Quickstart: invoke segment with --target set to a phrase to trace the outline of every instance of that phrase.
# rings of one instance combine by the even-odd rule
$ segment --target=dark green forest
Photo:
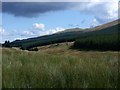
[[[73,46],[73,48],[79,49],[82,50],[98,50],[102,51],[109,50],[116,51],[120,50],[120,45],[119,41],[118,36],[117,34],[113,34],[109,35],[102,35],[94,36],[83,38],[76,40]]]

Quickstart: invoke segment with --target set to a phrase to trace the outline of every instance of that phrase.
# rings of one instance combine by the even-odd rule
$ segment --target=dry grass
[[[118,72],[118,52],[101,52],[95,51],[97,52],[88,51],[90,52],[72,50],[68,50],[68,46],[62,45],[64,46],[60,46],[53,48],[44,47],[37,52],[30,52],[22,51],[15,49],[11,49],[3,48],[3,87],[6,88],[117,88]]]

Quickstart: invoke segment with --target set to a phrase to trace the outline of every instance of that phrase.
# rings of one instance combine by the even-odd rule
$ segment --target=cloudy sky
[[[14,41],[12,40],[27,38],[40,36],[44,35],[51,34],[61,31],[62,31],[68,28],[73,28],[77,27],[82,28],[86,28],[93,27],[99,25],[118,19],[118,0],[113,0],[113,2],[109,2],[109,0],[105,1],[107,2],[102,2],[106,0],[90,0],[90,2],[2,2],[2,12],[1,14],[0,12],[0,17],[2,13],[2,21],[2,22],[0,26],[0,35],[2,36],[2,40],[0,40],[0,42],[4,42],[6,40]]]

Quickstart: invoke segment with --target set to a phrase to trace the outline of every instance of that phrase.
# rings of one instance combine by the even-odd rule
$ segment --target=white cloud
[[[65,29],[61,27],[56,27],[55,29],[51,29],[47,31],[47,34],[52,34],[62,31],[66,30]]]
[[[21,35],[22,36],[31,36],[36,35],[32,32],[34,31],[23,31]]]
[[[42,31],[36,32],[36,35],[40,36],[44,35],[48,35],[53,34],[58,32],[63,31],[66,29],[61,27],[57,27],[53,29],[50,29]]]
[[[33,24],[34,28],[40,30],[44,30],[45,26],[44,24],[40,23],[37,23]]]
[[[40,35],[43,30],[44,32],[45,25],[41,23],[34,23],[32,28],[28,30],[26,30],[20,33],[21,36],[29,36],[27,37],[32,36],[39,36]]]
[[[109,2],[101,2],[105,0],[100,1],[102,0],[90,0],[90,2],[88,2],[84,3],[86,2],[77,3],[79,4],[70,8],[74,10],[78,10],[82,13],[85,13],[93,15],[96,19],[98,21],[102,24],[108,22],[109,22],[113,20],[118,19],[118,1],[112,2],[110,2],[107,0]]]
[[[0,35],[3,35],[5,32],[6,31],[2,28],[0,28]]]
[[[9,35],[8,31],[7,33],[6,30],[4,28],[0,27],[0,35],[5,36],[5,35]]]
[[[108,15],[109,13],[109,18],[112,19],[119,17],[118,16],[118,3],[110,3],[112,4],[108,4],[107,9]]]
[[[90,28],[92,28],[99,25],[100,24],[96,19],[95,17],[91,22],[90,25],[91,23]]]
[[[21,34],[21,36],[27,37],[34,36],[34,37],[37,36],[47,35],[56,33],[62,31],[64,31],[66,29],[61,27],[57,27],[53,29],[43,30],[33,30],[35,29],[31,30],[23,31]]]

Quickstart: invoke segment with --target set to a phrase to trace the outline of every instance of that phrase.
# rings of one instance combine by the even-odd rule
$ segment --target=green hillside
[[[82,50],[80,49],[85,50],[104,50],[102,51],[107,50],[113,50],[117,51],[120,50],[120,41],[119,37],[120,31],[118,27],[120,25],[115,25],[117,26],[110,27],[103,30],[97,31],[90,33],[89,32],[87,36],[87,33],[86,36],[78,39],[75,41],[73,48],[76,48]]]
[[[27,49],[28,50],[29,48],[33,48],[34,47],[47,45],[51,44],[64,42],[75,41],[77,39],[90,38],[88,37],[92,38],[90,37],[96,38],[96,35],[98,39],[98,36],[104,36],[106,37],[103,37],[107,39],[107,35],[109,37],[108,41],[110,41],[109,39],[113,37],[114,36],[118,35],[120,32],[120,30],[118,28],[120,25],[120,24],[116,24],[118,25],[114,25],[106,28],[103,28],[103,30],[101,25],[101,30],[94,30],[94,27],[92,31],[92,29],[82,30],[78,31],[80,30],[75,31],[77,30],[72,30],[69,32],[58,33],[50,35],[43,36],[39,37],[31,38],[22,40],[18,40],[14,41],[9,44],[10,47],[19,47],[23,49]],[[116,42],[114,43],[118,43],[118,41],[116,37]],[[104,24],[103,26],[105,26]],[[112,38],[111,40],[113,40]],[[101,43],[100,41],[99,43]]]

